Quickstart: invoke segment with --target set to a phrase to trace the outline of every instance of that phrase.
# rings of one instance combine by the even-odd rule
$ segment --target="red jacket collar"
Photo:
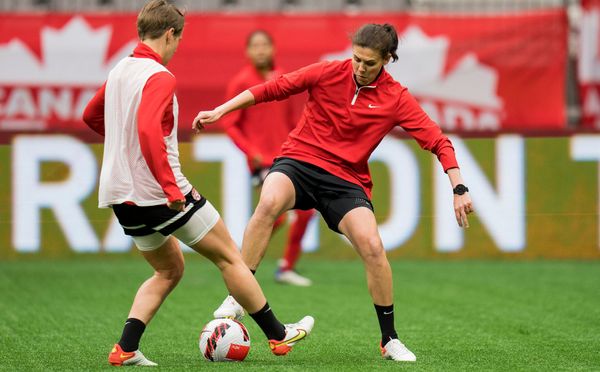
[[[148,58],[152,59],[161,64],[162,64],[162,59],[159,54],[158,54],[151,48],[147,45],[141,42],[140,41],[134,50],[132,56],[136,58]]]

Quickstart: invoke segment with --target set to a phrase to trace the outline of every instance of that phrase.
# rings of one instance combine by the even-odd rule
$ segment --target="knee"
[[[184,264],[177,264],[172,267],[167,269],[157,270],[155,275],[168,282],[169,287],[174,288],[182,278],[184,273]]]
[[[218,256],[214,257],[213,262],[221,272],[230,267],[238,265],[243,265],[243,262],[241,254],[236,244],[232,241],[226,247],[224,247]]]
[[[364,236],[358,242],[359,246],[359,250],[362,257],[366,264],[380,264],[386,262],[387,258],[385,252],[382,242],[379,236]]]
[[[264,221],[268,221],[274,223],[277,218],[281,215],[281,208],[280,204],[275,197],[271,196],[262,196],[257,206],[253,217]]]

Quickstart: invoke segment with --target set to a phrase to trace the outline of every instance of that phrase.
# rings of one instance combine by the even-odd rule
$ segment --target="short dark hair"
[[[352,44],[358,46],[372,49],[380,53],[382,58],[387,58],[388,54],[392,57],[393,61],[399,60],[396,52],[398,45],[398,37],[395,28],[391,25],[386,23],[382,25],[378,24],[366,24],[359,28],[353,36],[352,39]]]
[[[257,35],[264,35],[272,46],[273,43],[273,39],[270,33],[269,33],[265,30],[261,29],[257,29],[257,30],[252,31],[248,36],[246,40],[246,47],[248,47],[252,41],[253,38]]]
[[[141,40],[148,39],[156,39],[162,36],[168,30],[173,27],[175,36],[180,36],[183,30],[184,24],[184,16],[183,12],[170,2],[166,0],[150,0],[145,5],[140,12],[137,19],[137,27],[138,35]]]

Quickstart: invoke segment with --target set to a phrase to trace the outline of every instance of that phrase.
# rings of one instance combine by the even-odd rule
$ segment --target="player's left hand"
[[[469,226],[467,215],[474,211],[471,199],[468,192],[467,192],[462,195],[454,195],[454,209],[457,222],[459,226],[464,228],[468,228]]]
[[[254,154],[250,159],[250,162],[253,168],[257,169],[261,167],[263,163],[263,159],[262,155],[258,154]]]
[[[213,123],[220,119],[222,112],[215,110],[210,111],[200,111],[195,118],[192,125],[192,129],[196,131],[196,133],[203,129],[205,124]]]
[[[172,202],[168,202],[167,205],[170,209],[177,211],[183,211],[185,207],[185,200],[176,200]]]

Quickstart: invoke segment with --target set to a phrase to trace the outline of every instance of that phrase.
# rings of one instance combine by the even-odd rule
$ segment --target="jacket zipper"
[[[376,86],[364,86],[358,87],[355,82],[355,85],[356,87],[355,92],[353,98],[351,102],[352,107],[355,103],[359,94],[360,90],[363,88],[376,88]]]

